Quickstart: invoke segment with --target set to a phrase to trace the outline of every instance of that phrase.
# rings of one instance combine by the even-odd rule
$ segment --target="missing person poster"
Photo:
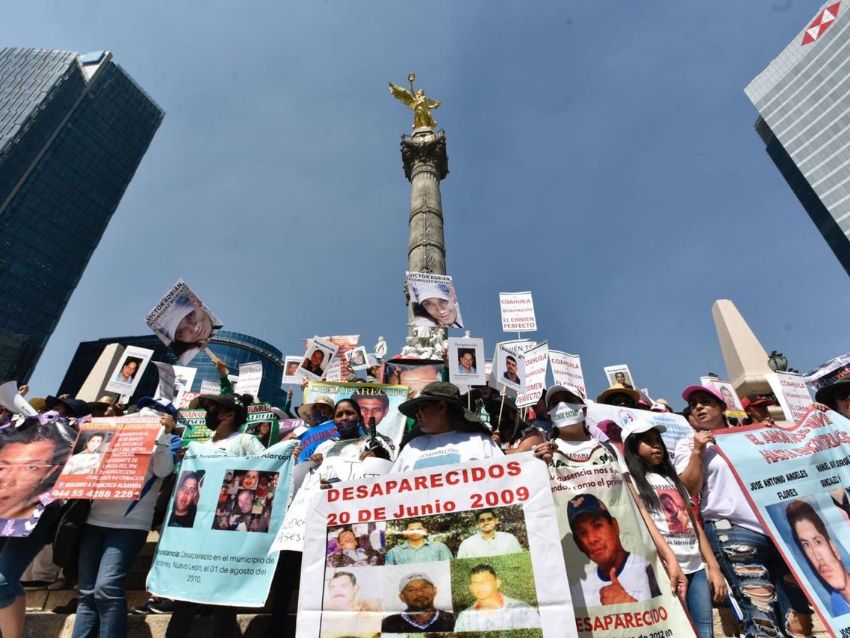
[[[305,354],[296,372],[295,376],[299,381],[308,380],[321,380],[326,374],[329,367],[337,352],[339,346],[317,336],[307,341],[307,346]]]
[[[236,394],[242,394],[246,393],[258,398],[263,372],[262,362],[240,363],[238,370],[238,381],[236,385]]]
[[[340,638],[344,636],[427,635],[514,636],[522,638],[569,635],[575,625],[545,464],[527,454],[335,484],[317,497],[307,527],[299,602],[297,637],[302,638]]]
[[[190,445],[181,465],[173,498],[166,514],[161,537],[147,581],[147,589],[154,595],[185,601],[231,606],[262,607],[267,597],[278,558],[277,553],[269,555],[269,548],[282,521],[289,497],[294,441],[273,445],[262,455],[250,457],[232,456],[221,450],[195,444]]]
[[[464,328],[463,322],[452,277],[438,274],[417,272],[407,272],[405,278],[414,325],[424,327],[451,328]]]
[[[130,416],[117,418],[95,418],[80,427],[73,454],[67,461],[51,492],[52,498],[106,500],[139,499],[157,439],[163,430],[159,417]]]
[[[578,634],[595,638],[639,638],[649,636],[695,636],[679,599],[672,594],[670,583],[645,524],[626,486],[618,461],[608,447],[592,439],[583,444],[570,446],[559,440],[549,469],[562,550],[566,566]],[[569,635],[563,631],[552,635]]]
[[[553,376],[554,384],[559,385],[564,385],[575,388],[579,390],[583,399],[587,399],[587,393],[581,363],[580,356],[556,350],[549,350],[549,358]]]
[[[500,292],[499,294],[502,328],[504,332],[531,332],[537,330],[536,320],[531,291],[522,292]]]
[[[129,345],[124,351],[117,364],[110,374],[109,380],[104,389],[109,392],[114,392],[120,395],[132,395],[141,380],[143,374],[154,352],[153,350]]]
[[[631,373],[627,364],[617,364],[619,365],[606,366],[602,369],[604,370],[609,387],[618,385],[630,388],[634,388],[636,387]]]
[[[299,379],[295,376],[303,359],[301,356],[292,356],[290,355],[285,357],[284,369],[282,379],[282,385],[296,385],[300,384]]]
[[[247,406],[248,415],[246,423],[241,426],[239,431],[255,435],[266,448],[277,442],[279,437],[278,431],[279,425],[277,417],[271,410],[271,405],[267,403],[258,403]],[[182,436],[182,446],[186,447],[192,442],[203,442],[208,441],[214,433],[206,425],[206,410],[200,409],[180,411],[180,423],[186,426]]]
[[[484,342],[482,338],[459,338],[449,337],[448,343],[449,381],[460,387],[465,386],[486,385]]]
[[[383,384],[407,386],[410,398],[416,398],[423,388],[430,383],[444,380],[445,363],[441,360],[400,359],[396,358],[385,362],[383,368]]]
[[[19,537],[28,536],[36,526],[47,504],[54,500],[48,495],[61,470],[71,453],[76,433],[63,419],[44,416],[28,418],[22,425],[7,428],[0,440],[0,467],[3,471],[3,477],[0,481],[3,489],[0,495],[0,537]]]
[[[175,356],[181,365],[186,365],[206,346],[208,341],[222,326],[218,319],[193,292],[183,280],[178,280],[146,317],[146,323]]]
[[[525,389],[526,379],[524,355],[515,350],[510,350],[502,344],[498,344],[495,351],[493,370],[491,376],[491,385],[497,384],[496,387],[502,386],[521,394]]]
[[[719,451],[726,458],[764,527],[778,548],[823,621],[834,636],[850,635],[850,422],[836,413],[811,410],[793,427],[786,429],[749,426],[714,432]]]

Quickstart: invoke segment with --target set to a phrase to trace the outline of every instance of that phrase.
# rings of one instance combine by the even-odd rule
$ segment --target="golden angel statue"
[[[430,111],[439,108],[440,102],[426,96],[423,89],[414,90],[413,83],[415,79],[415,74],[411,73],[407,75],[410,83],[410,91],[400,86],[389,83],[389,88],[392,95],[403,103],[414,112],[414,121],[413,128],[436,128],[437,124],[436,120],[432,117]]]

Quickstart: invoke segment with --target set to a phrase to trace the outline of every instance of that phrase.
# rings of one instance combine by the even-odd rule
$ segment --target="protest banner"
[[[537,330],[536,320],[531,291],[523,292],[499,292],[502,327],[503,332],[531,332]]]
[[[776,372],[767,376],[767,380],[784,413],[786,422],[797,423],[801,421],[813,403],[813,399],[803,377],[799,374],[786,372]]]
[[[281,439],[285,436],[296,430],[297,428],[306,426],[303,420],[296,418],[279,420],[278,425],[278,434]]]
[[[326,371],[337,352],[339,346],[317,336],[307,341],[306,351],[298,368],[295,375],[299,382],[305,380],[320,380],[325,375]]]
[[[0,482],[2,489],[0,496],[0,537],[19,537],[28,536],[36,526],[46,506],[53,500],[49,494],[61,470],[71,453],[76,435],[73,429],[57,417],[43,416],[29,417],[24,423],[7,428],[0,440],[0,465],[3,469],[3,476]],[[15,383],[15,394],[18,387]]]
[[[110,374],[109,380],[105,387],[105,391],[112,392],[122,395],[132,395],[141,380],[143,374],[154,352],[153,350],[132,346],[127,346],[115,367]]]
[[[181,366],[172,366],[168,364],[154,361],[153,364],[157,367],[160,379],[154,397],[158,399],[162,398],[179,408],[186,407],[193,397],[190,391],[197,372],[196,368]]]
[[[115,418],[95,418],[80,426],[73,454],[67,461],[51,492],[52,498],[106,500],[139,499],[157,439],[163,430],[159,417],[130,416]]]
[[[206,411],[202,409],[180,409],[180,423],[185,426],[182,436],[182,447],[186,447],[192,442],[205,442],[211,438],[213,431],[206,427]]]
[[[288,385],[292,384],[299,385],[300,382],[296,375],[299,366],[302,360],[302,356],[286,356],[285,358],[284,369],[282,379],[282,385]]]
[[[237,394],[249,394],[256,398],[258,397],[263,374],[262,362],[252,362],[248,363],[240,364],[238,370],[238,382],[235,389]]]
[[[579,354],[575,355],[560,351],[554,350],[549,350],[549,358],[553,376],[554,384],[559,385],[564,385],[573,387],[580,391],[582,398],[587,398],[587,393]]]
[[[453,281],[451,276],[431,273],[415,272],[407,271],[406,276],[406,282],[411,314],[415,326],[419,327],[464,328],[460,309]]]
[[[322,491],[322,483],[348,481],[360,478],[377,477],[388,473],[392,466],[392,462],[372,457],[367,458],[362,461],[350,458],[330,457],[323,460],[322,464],[317,467],[312,463],[302,463],[297,467],[308,466],[308,470],[286,513],[284,520],[269,551],[292,551],[303,552],[307,519],[312,513],[312,500]]]
[[[850,353],[846,353],[821,364],[805,375],[804,379],[814,394],[823,387],[830,385],[850,375]]]
[[[486,378],[484,364],[485,359],[483,338],[459,338],[449,337],[448,342],[449,381],[459,386],[486,385]]]
[[[359,342],[359,335],[338,335],[334,336],[321,337],[323,340],[336,345],[338,349],[335,355],[331,360],[328,365],[323,379],[329,381],[346,381],[351,369],[349,365],[347,355],[356,347]]]
[[[444,380],[445,362],[440,360],[404,359],[396,358],[385,361],[382,373],[383,383],[389,385],[403,385],[409,389],[409,398],[416,398],[422,389],[431,382]]]
[[[406,426],[406,417],[398,411],[398,406],[407,400],[409,388],[399,385],[353,383],[310,382],[304,392],[304,402],[308,404],[320,396],[329,396],[335,404],[342,399],[354,399],[360,408],[364,427],[369,427],[370,418],[374,418],[377,432],[389,438],[397,447],[400,443]],[[314,430],[310,427],[308,434]]]
[[[175,356],[181,365],[186,365],[205,347],[209,339],[222,327],[221,323],[208,307],[195,295],[183,280],[178,280],[153,309],[146,316],[145,322]]]
[[[221,395],[221,386],[220,382],[212,380],[206,379],[202,379],[200,386],[199,391],[201,395]]]
[[[821,618],[833,636],[850,636],[850,544],[850,422],[835,412],[821,412],[812,408],[797,424],[787,429],[774,427],[748,426],[713,431],[719,452],[729,463],[742,489],[766,531],[770,536]]]
[[[627,364],[617,364],[619,365],[606,366],[602,369],[604,370],[609,387],[617,384],[632,388],[636,387],[631,373]]]
[[[525,373],[524,355],[517,350],[510,350],[500,343],[495,348],[493,372],[491,376],[491,385],[498,384],[493,387],[501,386],[519,393],[524,391],[526,382]]]
[[[678,441],[683,438],[692,436],[694,432],[685,418],[675,413],[652,412],[647,410],[634,409],[623,406],[615,406],[597,403],[586,399],[587,409],[586,422],[589,427],[600,427],[612,440],[619,441],[619,433],[615,432],[613,436],[608,433],[608,428],[604,427],[606,421],[613,421],[621,430],[636,420],[641,420],[656,425],[662,425],[667,429],[660,434],[671,457]]]
[[[521,408],[531,406],[537,403],[546,388],[546,374],[548,366],[548,342],[544,342],[525,352],[523,356],[525,375],[525,389],[516,396],[516,405]]]
[[[527,454],[335,484],[320,493],[308,520],[299,601],[297,636],[301,638],[392,635],[430,635],[441,632],[481,632],[486,635],[534,637],[569,635],[575,625],[545,465]],[[426,627],[410,624],[407,600],[427,596],[427,606],[438,611]],[[488,543],[489,531],[495,531],[498,542]],[[478,611],[479,606],[489,607],[486,613]]]
[[[221,450],[192,443],[183,459],[174,496],[166,514],[161,536],[147,580],[147,588],[153,595],[185,601],[231,606],[262,607],[268,595],[278,558],[277,554],[269,555],[269,548],[282,521],[288,500],[293,463],[294,441],[273,445],[261,455],[250,457],[233,456]]]
[[[736,419],[740,422],[747,417],[740,399],[731,383],[716,377],[707,376],[705,377],[700,377],[700,384],[704,386],[714,388],[722,397],[727,406],[727,408],[724,413],[728,418]]]
[[[549,470],[562,547],[578,634],[595,638],[639,638],[649,636],[694,636],[693,630],[679,600],[672,592],[667,575],[638,508],[624,482],[624,477],[617,459],[610,448],[594,439],[580,445],[567,445],[559,440]],[[569,635],[563,629],[557,635]]]
[[[270,403],[258,403],[247,406],[247,422],[240,427],[238,431],[256,435],[266,448],[277,442],[279,437],[277,416],[272,412]],[[182,447],[186,447],[192,442],[203,442],[208,441],[214,433],[206,425],[206,409],[194,409],[192,410],[180,410],[180,422],[186,426],[182,436]]]

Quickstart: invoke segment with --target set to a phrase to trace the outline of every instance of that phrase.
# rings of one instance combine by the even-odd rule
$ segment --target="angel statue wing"
[[[399,100],[412,109],[415,101],[414,96],[407,89],[389,82],[389,90],[394,97]]]
[[[437,123],[431,115],[430,111],[439,107],[440,102],[426,96],[423,90],[419,89],[415,93],[399,86],[389,83],[390,92],[397,99],[402,102],[414,112],[414,120],[413,129],[428,128],[432,129],[436,128]]]

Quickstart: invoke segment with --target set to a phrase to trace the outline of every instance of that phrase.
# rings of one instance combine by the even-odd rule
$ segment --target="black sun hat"
[[[834,410],[838,409],[835,402],[836,396],[843,394],[850,393],[850,377],[846,377],[819,389],[815,396],[815,401],[826,405]]]
[[[460,391],[454,384],[443,382],[432,382],[424,387],[418,396],[399,405],[399,411],[408,417],[415,418],[420,407],[424,404],[432,402],[445,402],[449,408],[457,416],[461,418],[470,426],[467,430],[475,430],[489,435],[490,431],[480,419],[477,414],[466,408],[461,398]]]

